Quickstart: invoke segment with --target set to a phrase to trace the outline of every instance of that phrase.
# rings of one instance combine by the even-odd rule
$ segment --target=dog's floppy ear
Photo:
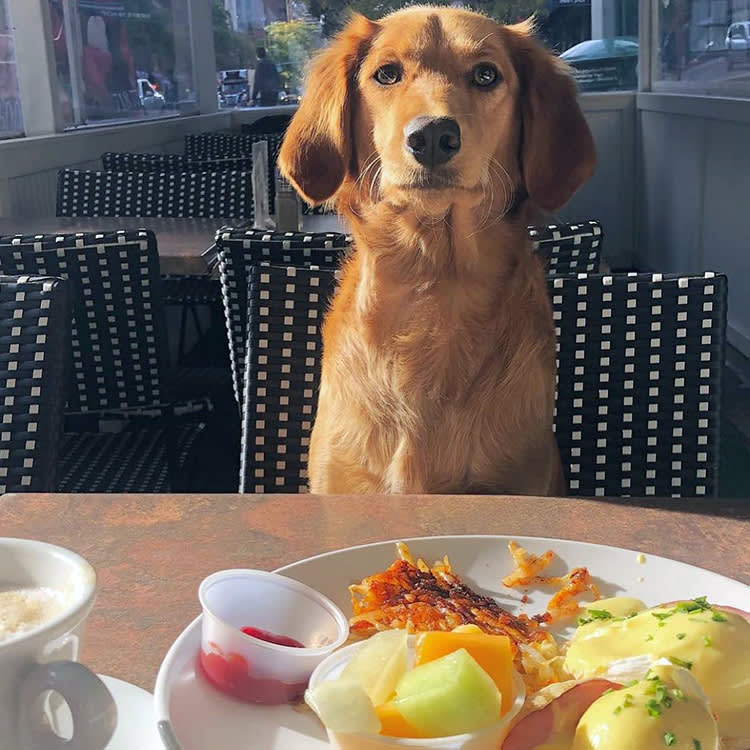
[[[592,136],[578,103],[575,83],[564,63],[550,53],[530,36],[532,24],[525,23],[506,28],[510,36],[512,56],[520,81],[522,125],[521,168],[526,189],[532,201],[541,208],[550,211],[560,208],[593,173],[596,163],[596,153]]]
[[[291,182],[306,201],[315,204],[328,200],[337,191],[349,170],[353,159],[352,112],[352,94],[359,63],[379,26],[361,15],[355,15],[344,30],[314,60],[308,75],[306,89],[300,105],[287,130],[279,156],[279,164],[282,175]]]

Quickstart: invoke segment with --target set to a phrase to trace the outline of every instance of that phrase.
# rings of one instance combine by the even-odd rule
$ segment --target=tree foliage
[[[320,45],[320,34],[318,28],[301,20],[294,20],[287,22],[275,22],[268,25],[265,29],[268,49],[270,57],[277,64],[285,89],[290,90],[299,90],[304,74],[305,67],[314,50]]]
[[[229,15],[223,6],[218,0],[214,0],[212,7],[212,17],[214,42],[217,70],[240,69],[254,66],[256,58],[255,47],[249,35],[236,31],[232,28]]]
[[[357,12],[375,20],[406,5],[417,3],[392,0],[315,0],[310,0],[310,13],[322,20],[322,27],[325,35],[329,36],[337,32],[347,21],[352,12]],[[546,15],[547,0],[467,0],[462,6],[482,13],[502,23],[512,23],[523,20],[534,14],[540,17]],[[454,5],[453,0],[430,0],[430,5]]]

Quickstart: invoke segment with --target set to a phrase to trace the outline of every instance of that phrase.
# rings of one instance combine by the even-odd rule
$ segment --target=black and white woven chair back
[[[240,134],[234,133],[213,133],[191,134],[185,136],[185,146],[184,151],[185,157],[191,160],[208,159],[222,159],[251,156],[253,144],[260,141],[265,141],[269,143],[269,164],[275,164],[277,159],[283,137],[282,133],[269,132],[265,133]]]
[[[597,273],[600,269],[603,235],[602,225],[598,221],[589,220],[582,222],[541,226],[529,226],[528,231],[536,253],[544,259],[548,275],[572,273]]]
[[[72,412],[90,412],[150,406],[164,402],[163,381],[166,364],[166,337],[156,238],[151,231],[135,230],[93,234],[83,234],[0,237],[0,273],[22,273],[62,277],[69,280],[72,310],[71,383],[67,393],[67,409]]]
[[[253,207],[251,172],[233,170],[184,172],[180,171],[107,172],[68,170],[59,170],[57,186],[57,215],[75,217],[85,216],[162,217],[191,218],[205,217],[212,218],[224,217],[253,219]]]
[[[703,276],[686,276],[639,274],[552,276],[548,281],[558,339],[558,386],[555,427],[570,494],[582,496],[715,496],[718,485],[720,401],[725,342],[727,277],[708,273]]]
[[[271,214],[275,212],[275,170],[283,138],[283,133],[272,132],[244,134],[214,133],[193,134],[185,136],[185,155],[187,159],[195,161],[202,160],[220,160],[244,158],[251,157],[253,144],[262,141],[266,141],[268,157],[268,184],[269,206]]]
[[[0,493],[29,491],[56,492],[56,478],[59,448],[62,436],[65,372],[70,326],[70,313],[67,283],[61,279],[36,277],[23,275],[14,277],[2,275],[0,279],[0,401],[3,405],[0,423]]]
[[[292,266],[255,266],[250,269],[248,289],[248,340],[242,416],[242,434],[240,492],[306,492],[309,440],[317,403],[320,372],[322,321],[335,285],[335,270]]]
[[[269,115],[262,117],[251,123],[243,123],[241,127],[241,133],[244,135],[255,135],[259,134],[265,136],[271,134],[280,135],[284,135],[293,115]]]
[[[184,156],[177,154],[164,154],[117,152],[105,152],[101,156],[104,171],[123,172],[169,171],[184,170],[186,162]]]
[[[123,172],[204,171],[220,171],[224,169],[230,169],[242,171],[252,171],[252,160],[251,156],[230,159],[210,160],[188,160],[184,155],[117,152],[107,152],[102,155],[102,162],[104,171]]]
[[[233,230],[220,233],[217,239],[217,259],[220,277],[234,390],[238,405],[242,406],[242,392],[248,331],[247,326],[247,290],[251,269],[257,265],[291,265],[303,267],[337,268],[348,246],[347,236],[340,233],[303,233],[299,232],[275,233],[252,230]]]

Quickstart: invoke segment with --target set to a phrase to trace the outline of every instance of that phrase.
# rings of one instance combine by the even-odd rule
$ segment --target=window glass
[[[268,103],[295,103],[302,92],[305,68],[311,54],[344,24],[352,9],[375,19],[406,4],[400,0],[246,0],[214,0],[214,36],[217,59],[217,84],[220,106],[229,107]],[[504,23],[512,23],[536,15],[538,34],[549,47],[562,55],[571,66],[581,91],[635,90],[638,82],[638,0],[470,0],[462,4],[481,11]],[[248,94],[238,98],[227,81],[227,71],[236,67],[243,69],[242,75],[247,77]],[[266,49],[266,62],[258,62],[256,51],[261,46]],[[269,60],[278,72],[278,82],[270,71]],[[260,70],[259,85],[255,84],[256,70]],[[449,0],[436,0],[436,4],[449,4]]]
[[[225,0],[224,4],[216,1],[214,8],[214,35],[219,103],[223,107],[252,106],[268,106],[297,103],[301,94],[305,68],[312,54],[323,42],[322,14],[319,7],[294,0],[284,0],[280,2],[261,2],[257,0]],[[342,10],[347,3],[340,2]],[[311,9],[317,11],[317,15],[311,14]],[[243,88],[238,95],[238,86]]]
[[[123,119],[140,119],[196,111],[187,5],[185,0],[78,0],[77,4],[63,0],[49,0],[52,30],[62,110],[65,123],[72,126]]]
[[[13,29],[9,13],[8,0],[0,0],[0,138],[23,134],[23,121],[21,103],[19,93]]]
[[[658,64],[655,71],[655,90],[680,91],[692,94],[709,94],[733,97],[750,97],[750,4],[744,0],[659,0],[658,49]]]
[[[564,0],[552,0],[541,14],[540,33],[545,42],[553,49],[561,53],[561,57],[573,68],[573,74],[582,92],[592,92],[634,90],[638,87],[638,0],[592,0],[588,2],[572,2]]]

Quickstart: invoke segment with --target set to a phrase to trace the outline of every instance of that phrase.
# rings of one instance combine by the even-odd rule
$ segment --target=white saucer
[[[152,694],[141,688],[117,678],[105,675],[98,675],[111,693],[117,708],[117,726],[105,750],[165,750],[157,729],[154,708],[154,700]],[[72,716],[65,701],[60,701],[53,707],[48,705],[54,716],[56,731],[63,737],[71,737],[73,733]]]
[[[118,720],[114,734],[107,746],[107,750],[163,750],[163,745],[160,739],[156,724],[152,694],[141,688],[117,678],[105,675],[99,675],[111,693],[117,706]]]

